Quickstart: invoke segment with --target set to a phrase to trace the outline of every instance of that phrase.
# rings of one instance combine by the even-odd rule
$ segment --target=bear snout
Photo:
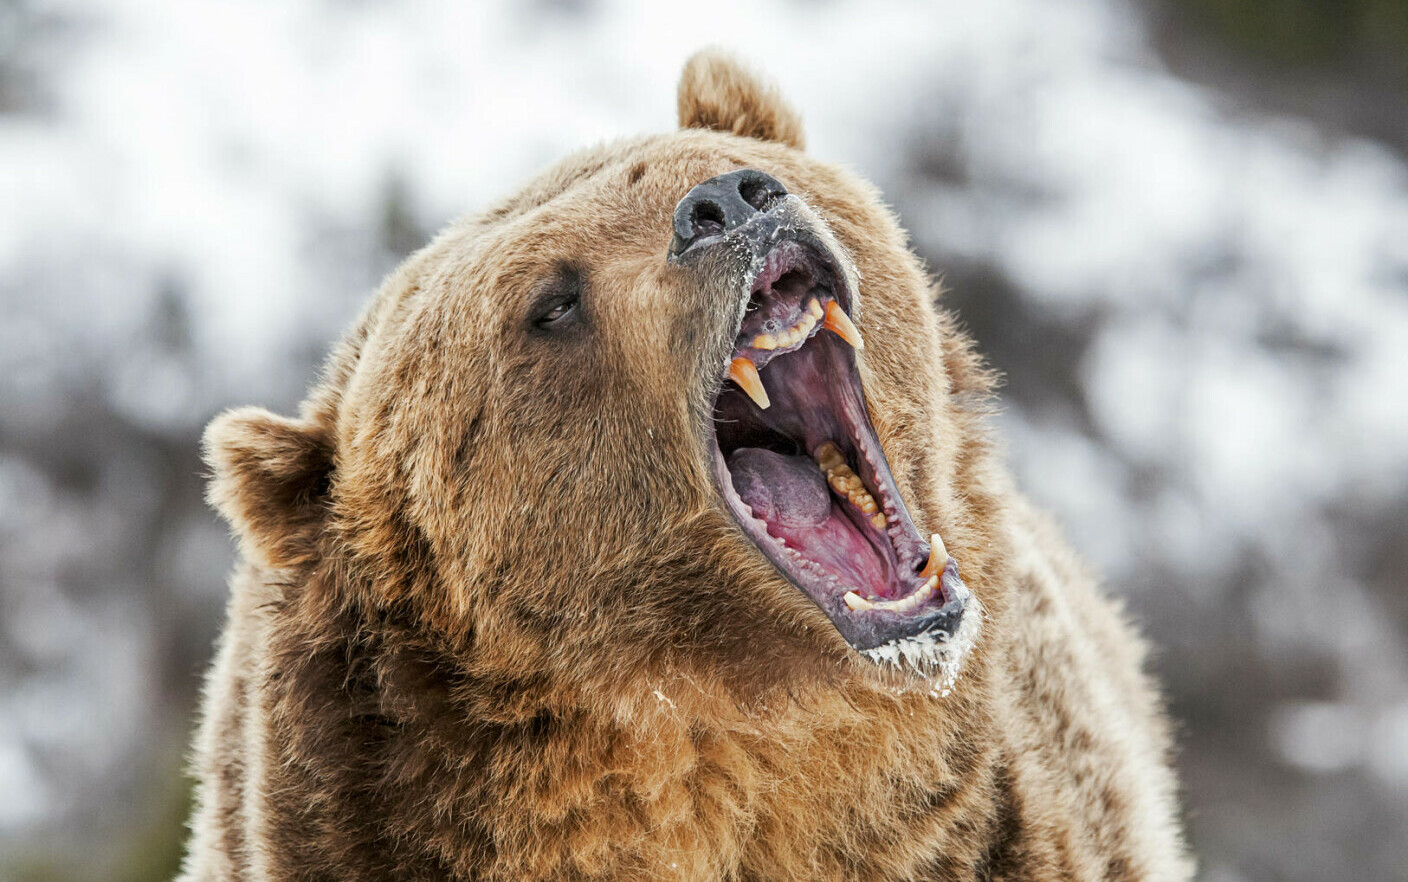
[[[674,235],[669,252],[671,260],[678,260],[693,252],[724,241],[729,235],[766,215],[775,213],[788,192],[783,184],[771,176],[755,169],[746,168],[712,177],[694,186],[677,205],[673,214]]]

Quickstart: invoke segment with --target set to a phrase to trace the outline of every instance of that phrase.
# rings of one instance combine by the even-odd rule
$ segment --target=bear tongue
[[[824,474],[810,457],[784,455],[765,449],[744,447],[733,452],[728,459],[728,466],[735,491],[756,517],[765,522],[769,534],[784,541],[787,546],[829,571],[846,586],[873,595],[886,581],[885,566],[872,543],[833,502]]]
[[[756,516],[772,526],[784,528],[817,529],[831,514],[831,500],[825,477],[809,457],[785,456],[766,449],[745,447],[737,450],[729,457],[728,464],[735,490]]]

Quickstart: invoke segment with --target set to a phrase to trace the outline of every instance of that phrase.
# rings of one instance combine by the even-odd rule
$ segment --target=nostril
[[[767,182],[755,179],[745,179],[740,183],[739,190],[740,197],[757,211],[762,212],[768,210],[782,194],[768,184]]]
[[[723,233],[725,229],[725,217],[723,211],[716,203],[702,199],[692,208],[692,226],[696,237],[704,237]]]
[[[697,245],[713,244],[739,231],[751,230],[760,235],[768,234],[763,230],[770,218],[767,213],[785,200],[789,192],[781,182],[756,169],[740,169],[713,177],[694,185],[676,205],[671,217],[672,237],[670,248],[671,259],[680,258]],[[759,225],[752,225],[755,220],[764,221]]]

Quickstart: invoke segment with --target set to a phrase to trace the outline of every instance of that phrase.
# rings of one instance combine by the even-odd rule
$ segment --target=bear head
[[[498,205],[447,229],[394,272],[329,361],[323,377],[296,419],[247,408],[220,415],[205,435],[214,502],[240,536],[247,560],[286,587],[288,600],[400,617],[445,646],[477,675],[613,696],[623,680],[709,682],[738,698],[856,679],[894,689],[948,687],[970,654],[984,611],[998,609],[1002,498],[981,427],[992,380],[936,299],[937,290],[876,190],[845,170],[805,154],[799,119],[776,94],[726,57],[707,51],[689,61],[679,88],[680,131],[610,144],[571,156]]]

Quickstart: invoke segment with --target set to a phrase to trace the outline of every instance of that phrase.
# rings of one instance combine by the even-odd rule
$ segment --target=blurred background
[[[1408,879],[1408,160],[1408,1],[1392,0],[954,0],[918,5],[863,0],[636,5],[585,0],[523,3],[0,0],[0,880],[165,880],[177,866],[190,785],[181,773],[199,684],[220,620],[233,546],[201,499],[200,428],[222,407],[253,402],[292,412],[326,350],[387,270],[455,215],[479,209],[573,147],[674,126],[675,80],[684,57],[705,43],[731,47],[773,77],[806,118],[812,153],[845,163],[880,184],[989,358],[1007,377],[999,425],[1023,487],[1052,510],[1158,646],[1154,661],[1177,718],[1188,824],[1204,880]]]

